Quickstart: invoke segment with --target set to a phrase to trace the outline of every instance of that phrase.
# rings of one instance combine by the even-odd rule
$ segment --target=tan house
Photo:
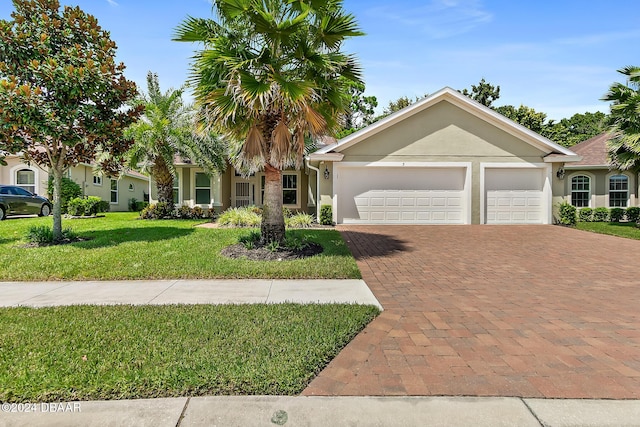
[[[603,133],[573,146],[571,150],[582,157],[580,161],[571,163],[566,166],[565,188],[566,200],[573,205],[579,208],[584,207],[594,208],[599,207],[618,207],[622,208],[638,206],[638,200],[639,182],[637,174],[629,171],[618,171],[610,169],[607,157],[607,142],[612,135]]]
[[[122,174],[118,179],[113,179],[94,173],[93,165],[81,164],[67,171],[67,177],[71,179],[81,187],[84,196],[96,196],[110,203],[110,211],[129,211],[129,201],[133,198],[139,201],[143,201],[148,197],[149,185],[148,177],[133,171]],[[19,156],[6,156],[7,166],[0,166],[0,183],[19,186],[27,190],[40,195],[47,196],[48,173],[34,164],[29,165],[23,162]]]
[[[450,88],[444,89],[307,157],[311,200],[318,200],[316,210],[322,205],[331,205],[335,223],[390,224],[549,224],[554,222],[554,208],[565,196],[566,181],[563,177],[563,167],[581,159],[577,154],[512,121]]]

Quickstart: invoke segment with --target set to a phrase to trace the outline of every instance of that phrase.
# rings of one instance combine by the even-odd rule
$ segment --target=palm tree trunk
[[[166,163],[162,157],[157,157],[152,170],[152,175],[155,180],[158,193],[158,201],[161,203],[166,203],[173,211],[173,177]]]
[[[265,167],[265,188],[263,204],[263,212],[261,226],[261,241],[266,244],[274,242],[280,243],[284,240],[285,234],[285,228],[284,217],[282,208],[283,204],[282,193],[282,171],[268,164]]]

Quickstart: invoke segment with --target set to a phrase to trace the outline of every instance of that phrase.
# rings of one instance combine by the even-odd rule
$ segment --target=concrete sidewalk
[[[352,303],[381,306],[363,280],[281,280],[263,279],[213,280],[186,280],[90,281],[54,282],[0,282],[0,306],[25,306],[38,307],[64,305],[95,304],[231,304],[297,302],[295,303]]]
[[[493,398],[458,397],[289,397],[267,396],[234,396],[230,397],[208,397],[76,402],[61,404],[54,408],[52,404],[36,404],[31,413],[13,412],[7,406],[0,414],[0,426],[22,427],[55,426],[150,426],[157,427],[222,426],[387,426],[528,427],[616,427],[640,425],[640,401],[526,399],[497,397]]]

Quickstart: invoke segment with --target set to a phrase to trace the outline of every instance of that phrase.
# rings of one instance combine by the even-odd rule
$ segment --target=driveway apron
[[[356,258],[364,279],[386,310],[368,326],[309,385],[303,395],[419,395],[506,396],[562,398],[640,399],[640,274],[638,258],[640,242],[555,226],[340,226],[339,230]]]

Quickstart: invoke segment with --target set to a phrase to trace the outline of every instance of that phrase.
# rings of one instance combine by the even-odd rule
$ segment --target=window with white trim
[[[134,184],[132,183],[130,183],[128,187],[128,190],[131,192],[135,191],[134,190]]]
[[[110,203],[113,204],[117,204],[118,202],[118,180],[116,179],[110,179]]]
[[[283,205],[298,205],[298,174],[291,174],[283,173],[282,177],[283,199]]]
[[[178,205],[179,201],[179,177],[177,174],[173,179],[173,203]]]
[[[572,177],[571,182],[571,202],[573,206],[578,207],[588,207],[590,199],[590,177],[583,175],[580,175]]]
[[[206,174],[202,172],[195,172],[195,203],[201,205],[209,205],[211,202],[211,181],[210,177]]]
[[[102,176],[100,175],[93,175],[93,184],[96,186],[102,186]]]
[[[27,169],[22,169],[17,171],[16,172],[16,185],[32,193],[36,193],[35,182],[35,174],[33,170]]]
[[[629,181],[627,176],[623,175],[614,175],[609,178],[609,207],[627,207],[628,195],[628,187]]]

